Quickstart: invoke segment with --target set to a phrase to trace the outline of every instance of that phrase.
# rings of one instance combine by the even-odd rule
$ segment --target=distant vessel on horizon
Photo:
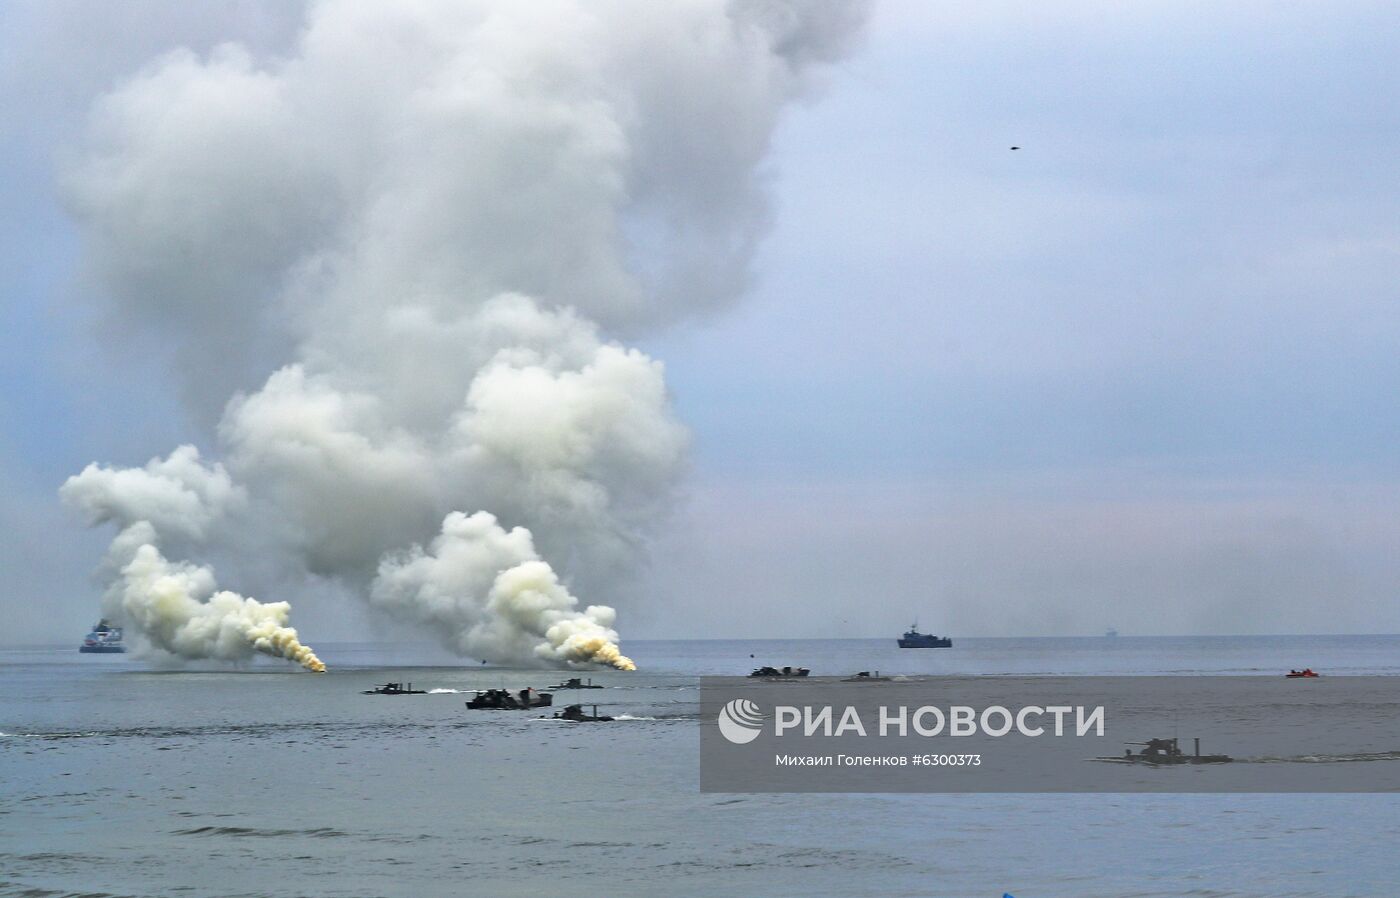
[[[122,642],[123,636],[123,628],[110,626],[105,619],[101,619],[86,636],[79,648],[79,653],[124,653],[126,649]]]
[[[1109,627],[1104,634],[1106,638],[1114,638],[1119,635],[1118,631],[1114,627]]]
[[[952,646],[952,638],[920,633],[917,629],[918,623],[916,619],[909,629],[898,640],[899,648],[946,648]]]

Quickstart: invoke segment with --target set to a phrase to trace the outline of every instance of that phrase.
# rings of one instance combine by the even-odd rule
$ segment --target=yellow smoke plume
[[[132,627],[154,648],[182,658],[244,660],[256,652],[292,661],[313,672],[324,672],[325,666],[310,648],[300,643],[296,629],[285,625],[291,611],[288,602],[263,602],[226,590],[217,590],[210,568],[166,559],[154,544],[140,539],[152,535],[148,528],[137,525],[120,535],[112,548],[117,552],[134,546],[129,562],[120,568],[121,578],[109,593],[108,601],[117,604],[113,615]]]

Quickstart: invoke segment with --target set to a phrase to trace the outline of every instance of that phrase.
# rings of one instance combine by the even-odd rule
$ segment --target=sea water
[[[888,674],[1274,675],[1305,665],[1330,675],[1400,675],[1400,636],[1113,638],[959,639],[947,650],[900,650],[889,640],[628,642],[640,671],[583,673],[608,689],[556,693],[556,706],[580,701],[619,718],[612,724],[584,725],[540,719],[540,712],[473,712],[463,706],[474,689],[544,687],[570,674],[466,665],[405,666],[425,652],[412,646],[317,645],[332,672],[315,676],[269,661],[240,670],[156,670],[132,656],[82,656],[71,646],[0,649],[0,896],[553,896],[579,893],[630,896],[1200,896],[1386,896],[1400,893],[1400,799],[1393,795],[730,795],[698,791],[697,676],[744,673],[758,664],[809,666],[816,676],[877,669]],[[430,694],[394,697],[359,694],[385,680],[409,681]]]

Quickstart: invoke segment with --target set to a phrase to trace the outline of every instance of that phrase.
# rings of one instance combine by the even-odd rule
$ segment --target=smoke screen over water
[[[495,662],[632,667],[620,650],[614,609],[582,600],[606,596],[636,563],[652,525],[665,511],[685,457],[687,433],[670,408],[661,364],[620,341],[736,299],[769,214],[758,170],[783,107],[813,90],[824,68],[850,50],[866,16],[863,4],[745,2],[372,5],[330,2],[312,6],[297,44],[285,57],[261,58],[231,43],[202,58],[181,49],[154,60],[95,103],[85,144],[64,178],[66,200],[84,235],[86,263],[116,319],[159,340],[194,417],[215,423],[215,445],[203,453],[188,445],[135,469],[92,465],[63,485],[61,496],[90,522],[119,529],[104,565],[104,613],[126,623],[151,652],[182,658],[242,659],[259,652],[321,668],[289,624],[290,607],[220,589],[206,555],[328,579],[393,618],[423,627],[456,653]]]

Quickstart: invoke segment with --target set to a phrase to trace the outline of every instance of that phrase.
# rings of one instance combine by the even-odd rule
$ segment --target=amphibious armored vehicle
[[[748,676],[752,678],[782,679],[807,677],[810,672],[809,668],[786,666],[779,668],[764,666],[753,670]]]
[[[474,697],[465,703],[467,708],[475,710],[483,709],[500,710],[521,710],[552,706],[552,694],[548,692],[540,692],[530,688],[520,690],[492,689],[478,691]]]
[[[615,719],[610,716],[597,714],[597,706],[592,706],[592,714],[585,713],[581,704],[573,704],[567,706],[561,711],[554,713],[551,719],[564,720],[578,722],[609,722]]]
[[[1180,749],[1177,737],[1168,739],[1152,739],[1145,742],[1130,742],[1124,744],[1142,746],[1141,750],[1137,752],[1127,749],[1121,758],[1105,758],[1099,760],[1118,760],[1157,765],[1199,764],[1232,762],[1232,758],[1225,755],[1201,755],[1200,750],[1200,739],[1194,739],[1194,750],[1192,754],[1186,754]]]
[[[371,695],[411,695],[426,694],[425,690],[414,690],[411,683],[406,684],[395,682],[391,682],[377,686],[370,690],[363,691],[362,694]]]
[[[594,685],[590,677],[586,683],[581,678],[574,677],[565,680],[561,683],[546,687],[552,690],[575,689],[599,689],[606,688],[601,685]]]

